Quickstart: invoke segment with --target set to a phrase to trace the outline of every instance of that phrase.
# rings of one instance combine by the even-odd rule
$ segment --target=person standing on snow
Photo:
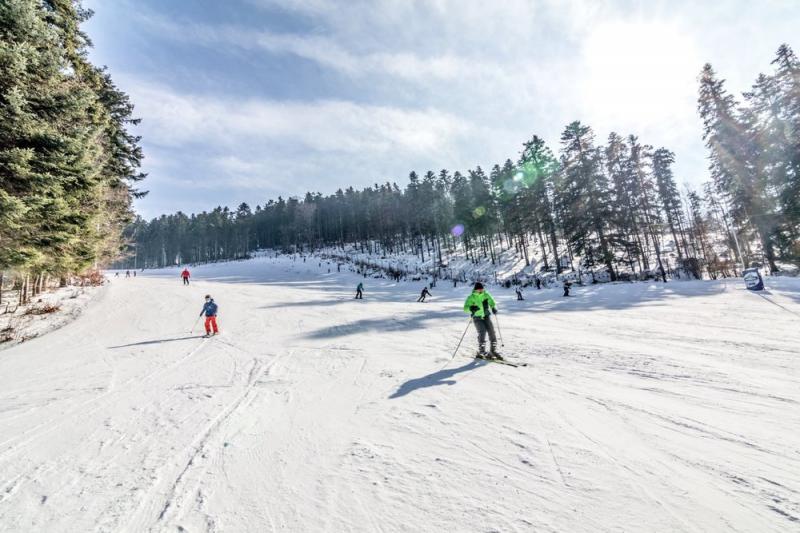
[[[189,272],[188,268],[184,268],[184,269],[181,274],[181,277],[183,281],[183,285],[189,285],[190,272]]]
[[[497,351],[497,339],[491,318],[491,314],[497,314],[496,303],[490,294],[484,290],[482,283],[476,282],[472,293],[468,296],[464,304],[464,311],[470,313],[474,324],[478,334],[478,358],[489,358],[503,360],[502,356]],[[490,350],[488,355],[486,351],[486,336],[488,332],[490,343]]]
[[[519,287],[518,287],[515,289],[518,302],[519,301],[524,299],[522,295],[522,289]]]
[[[425,297],[431,295],[429,291],[427,285],[422,291],[420,296],[417,301],[418,302],[425,302]]]
[[[200,316],[205,315],[205,329],[206,333],[205,337],[209,337],[212,336],[212,328],[214,336],[219,333],[219,332],[216,320],[218,308],[218,306],[211,297],[210,295],[206,295],[204,304]]]
[[[355,299],[363,299],[363,283],[359,282],[358,286],[357,286]]]

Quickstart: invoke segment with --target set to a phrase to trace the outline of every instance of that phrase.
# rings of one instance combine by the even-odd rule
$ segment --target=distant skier
[[[568,280],[564,280],[563,285],[564,292],[562,296],[566,297],[570,296],[569,291],[570,293],[571,282]]]
[[[364,289],[363,283],[359,282],[359,283],[356,289],[356,294],[355,299],[363,299],[363,287]]]
[[[535,280],[535,282],[537,290],[540,290],[541,288],[541,282],[540,278],[537,277]]]
[[[205,329],[206,333],[205,337],[212,337],[212,328],[214,336],[219,333],[216,319],[218,310],[218,306],[210,295],[206,295],[204,304],[200,316],[205,315]]]
[[[487,359],[496,359],[503,360],[502,356],[497,351],[497,340],[493,324],[491,320],[491,314],[497,314],[496,303],[490,294],[484,290],[482,283],[476,282],[472,293],[468,296],[464,304],[464,311],[470,313],[478,334],[478,353],[476,357]],[[486,351],[486,336],[488,332],[490,343],[490,350],[488,355]]]
[[[521,287],[517,286],[515,290],[518,302],[519,301],[524,300]]]
[[[180,275],[183,281],[183,285],[189,285],[190,272],[189,272],[188,268],[184,268]]]
[[[431,294],[427,286],[422,290],[422,291],[420,296],[417,301],[418,302],[425,302],[425,300],[426,296],[430,296]]]
[[[130,278],[131,277],[130,270],[126,270],[126,278]]]

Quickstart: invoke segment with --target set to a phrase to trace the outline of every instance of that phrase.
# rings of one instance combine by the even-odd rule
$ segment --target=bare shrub
[[[82,287],[87,286],[100,286],[104,284],[105,278],[102,272],[98,270],[89,270],[78,276],[77,275],[77,279],[73,280],[73,283]]]
[[[30,307],[23,313],[26,315],[41,315],[50,314],[59,311],[61,307],[59,304],[44,304]]]

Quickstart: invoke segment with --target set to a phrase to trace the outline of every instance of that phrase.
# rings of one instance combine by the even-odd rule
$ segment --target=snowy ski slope
[[[800,279],[768,279],[768,294],[745,292],[741,280],[576,287],[574,298],[562,299],[558,290],[526,291],[526,301],[515,302],[513,290],[492,289],[498,301],[506,354],[530,363],[525,369],[470,360],[475,343],[472,329],[459,356],[449,359],[467,321],[460,308],[468,289],[439,283],[429,303],[414,303],[423,283],[395,283],[318,268],[316,260],[262,259],[194,268],[191,287],[181,286],[177,269],[141,273],[136,279],[116,278],[75,322],[47,335],[0,352],[0,532],[154,531],[507,532],[703,531],[800,532]],[[207,340],[188,334],[207,292],[220,304],[221,336]],[[351,299],[358,279],[365,281],[364,301]]]

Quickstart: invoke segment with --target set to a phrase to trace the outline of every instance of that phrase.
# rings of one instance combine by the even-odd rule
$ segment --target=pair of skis
[[[484,361],[491,363],[502,364],[507,366],[518,367],[524,367],[529,365],[523,362],[515,362],[504,359],[497,359],[484,357],[476,355],[474,358],[477,360]]]
[[[499,364],[515,367],[521,367],[528,366],[528,364],[523,362],[514,362],[503,359],[499,359],[487,358],[479,354],[475,354],[474,359]],[[472,323],[473,318],[469,317],[466,327],[452,356],[451,361],[455,358],[470,326]],[[501,345],[503,345],[502,340],[502,334],[499,329],[499,321],[498,324],[498,333],[500,333]]]

